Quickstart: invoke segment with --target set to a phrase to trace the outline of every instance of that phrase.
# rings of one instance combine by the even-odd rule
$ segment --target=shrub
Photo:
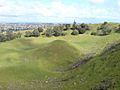
[[[89,26],[87,24],[83,23],[78,26],[77,27],[78,32],[79,30],[79,34],[84,34],[88,29],[89,31]]]
[[[87,24],[83,23],[80,25],[82,29],[83,27],[85,30],[89,30],[89,26]]]
[[[26,31],[24,36],[27,37],[31,37],[32,36],[32,32],[28,31]]]
[[[32,33],[32,36],[35,37],[39,37],[40,36],[40,32],[39,31],[35,29]]]
[[[39,27],[38,30],[39,32],[43,32],[44,31],[43,28]]]
[[[6,36],[4,34],[0,34],[0,42],[5,42],[6,40]]]
[[[70,29],[70,24],[65,24],[63,30],[65,31]]]
[[[72,30],[74,31],[70,34],[73,35],[78,35],[79,34],[78,30]]]
[[[15,33],[15,37],[17,38],[21,38],[22,34],[23,33],[17,32],[19,33]]]
[[[85,28],[81,28],[79,31],[79,34],[83,34],[87,31],[86,30]]]
[[[54,34],[52,35],[57,36],[61,36],[62,34],[62,30],[58,28],[54,29],[53,28]]]
[[[6,32],[6,40],[8,41],[12,40],[16,38],[14,34],[15,33],[10,32]]]
[[[91,35],[96,35],[96,32],[92,32]]]
[[[97,35],[104,36],[105,35],[109,35],[110,34],[112,30],[112,26],[106,22],[105,22],[99,27],[98,27],[97,31]]]
[[[117,33],[120,33],[120,26],[119,24],[118,28],[115,29],[116,34]]]
[[[45,35],[49,37],[54,36],[62,36],[63,29],[61,27],[57,26],[56,26],[52,28],[48,28],[45,33]]]
[[[53,36],[54,32],[51,28],[47,28],[47,29],[45,33],[46,36],[49,37]]]

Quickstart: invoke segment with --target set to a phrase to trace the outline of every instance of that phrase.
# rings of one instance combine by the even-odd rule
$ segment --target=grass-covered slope
[[[65,82],[64,87],[65,90],[95,90],[120,90],[120,43],[117,44],[113,44],[107,47],[110,47],[106,49],[105,49],[104,53],[101,53],[103,54],[97,56],[92,59],[88,63],[83,65],[84,66],[79,67],[72,71],[69,72],[75,73],[73,74],[75,75],[71,74],[75,77]]]
[[[36,38],[24,38],[18,39],[8,42],[0,43],[0,90],[53,90],[89,90],[92,88],[100,86],[101,82],[104,80],[113,80],[112,82],[116,84],[112,86],[114,86],[116,90],[119,90],[120,83],[119,82],[119,64],[120,48],[118,44],[117,48],[116,46],[112,52],[105,51],[105,53],[101,55],[99,55],[103,50],[103,49],[107,44],[115,42],[119,40],[120,39],[119,34],[113,34],[106,36],[102,37],[98,36],[93,36],[85,34],[85,35],[72,36],[56,37],[46,38],[42,37]],[[89,53],[95,53],[93,52],[97,53],[97,56],[92,59],[91,59],[86,63],[75,69],[69,70],[67,71],[63,69],[65,69],[75,63],[79,61],[79,59],[78,58]],[[110,89],[113,90],[115,89]]]
[[[29,53],[32,53],[29,55],[33,57],[30,57],[35,60],[35,59],[37,60],[41,60],[39,61],[43,63],[42,64],[47,67],[49,66],[49,68],[57,68],[65,66],[74,62],[74,60],[79,58],[80,57],[79,50],[77,50],[74,46],[67,42],[62,40],[55,40],[55,41],[48,43],[43,46],[36,49]],[[43,64],[48,64],[46,65]],[[55,67],[52,67],[53,66]]]

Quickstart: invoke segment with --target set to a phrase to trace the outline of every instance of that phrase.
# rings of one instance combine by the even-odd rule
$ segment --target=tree
[[[46,36],[49,37],[53,36],[54,32],[53,29],[49,28],[48,27],[45,33]]]
[[[82,29],[83,27],[85,30],[89,30],[89,26],[87,24],[83,23],[80,25]]]
[[[106,22],[104,22],[97,30],[97,35],[104,36],[105,35],[109,35],[110,34],[112,30],[112,26]]]
[[[16,32],[16,38],[21,38],[22,34],[23,33],[18,32],[17,34]]]
[[[74,21],[72,26],[72,30],[75,30],[77,27],[75,20]]]
[[[115,32],[118,33],[120,33],[120,26],[119,24],[118,28],[116,28]]]
[[[78,26],[77,27],[78,32],[79,30],[79,34],[84,34],[88,29],[89,31],[89,26],[87,24],[83,23]]]
[[[53,35],[56,36],[61,36],[62,34],[63,29],[62,31],[61,28],[56,26],[53,28],[53,33],[54,31]]]
[[[24,36],[27,37],[31,37],[32,35],[33,34],[29,31],[26,31]]]
[[[4,34],[0,34],[0,42],[5,42],[6,40],[6,36]]]
[[[78,30],[72,30],[74,31],[70,34],[73,35],[78,35],[79,34]]]
[[[43,28],[39,27],[38,30],[39,32],[43,32],[44,31]]]
[[[65,24],[64,27],[64,31],[71,29],[70,28],[70,24]]]
[[[91,35],[96,35],[96,32],[91,32]]]
[[[13,32],[6,32],[6,37],[7,41],[9,41],[15,39],[15,36]]]
[[[39,37],[40,36],[40,32],[36,29],[32,32],[32,36],[35,37]]]

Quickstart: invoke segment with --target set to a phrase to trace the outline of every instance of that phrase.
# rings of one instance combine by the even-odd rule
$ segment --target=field
[[[69,35],[57,37],[43,37],[33,38],[35,37],[26,38],[22,37],[22,38],[0,43],[0,90],[89,90],[97,85],[103,80],[111,78],[117,82],[115,85],[115,89],[114,90],[120,90],[120,82],[116,80],[120,80],[120,75],[118,74],[120,70],[120,59],[119,61],[120,55],[120,46],[117,47],[117,51],[111,53],[107,52],[103,55],[99,56],[107,45],[111,44],[120,40],[120,35],[116,33],[113,33],[109,35],[105,36],[95,36],[89,35],[89,31],[86,34],[80,35],[75,36]],[[85,64],[80,67],[75,68],[77,69],[65,70],[73,64],[79,61],[81,57],[84,57],[85,55],[92,54],[90,53],[94,54],[94,58],[92,58],[89,62]],[[117,62],[116,66],[113,65],[114,62]],[[113,90],[112,88],[111,86],[109,90]]]

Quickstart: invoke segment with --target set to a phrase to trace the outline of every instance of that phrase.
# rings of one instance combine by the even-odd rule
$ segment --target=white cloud
[[[104,3],[105,0],[91,0],[92,3],[98,3],[99,4],[100,3]]]
[[[36,3],[29,4],[27,5],[23,4],[23,2],[17,2],[17,4],[16,4],[13,2],[9,0],[0,0],[0,16],[4,17],[5,16],[18,16],[18,20],[20,16],[21,17],[31,18],[28,20],[31,20],[33,18],[50,17],[53,18],[51,17],[56,17],[56,19],[57,21],[59,17],[59,20],[62,20],[62,18],[76,18],[74,17],[80,18],[114,18],[115,16],[114,14],[114,17],[111,16],[113,15],[109,13],[110,11],[108,9],[104,8],[87,7],[82,8],[84,7],[77,6],[70,4],[72,5],[66,5],[60,0],[54,0],[49,4],[46,5],[42,3],[38,0],[38,1],[36,0]],[[103,0],[91,0],[92,2],[97,3],[102,3],[105,1]],[[120,1],[120,0],[117,0],[119,1]]]
[[[120,0],[117,1],[117,2],[120,8]]]
[[[6,5],[5,0],[1,0],[0,4],[4,6],[2,7],[0,7],[0,15],[8,15],[6,16],[10,15],[13,16],[11,15],[26,16],[35,16],[42,17],[40,16],[49,17],[80,17],[78,18],[87,17],[98,17],[98,16],[102,17],[102,15],[105,16],[107,16],[108,12],[107,10],[99,8],[94,8],[88,7],[84,8],[79,6],[78,7],[73,5],[66,5],[61,2],[61,0],[57,1],[58,0],[54,0],[48,5],[43,4],[40,2],[35,3],[29,6],[30,5],[26,6],[18,3],[19,4],[14,4],[14,3],[9,1],[9,3],[8,1]],[[98,0],[97,0],[97,1],[101,2]]]

